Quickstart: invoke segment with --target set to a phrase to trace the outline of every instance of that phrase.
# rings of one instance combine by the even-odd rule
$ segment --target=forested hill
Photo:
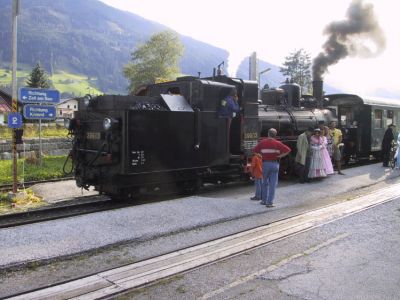
[[[130,54],[140,42],[145,42],[152,34],[167,29],[165,26],[145,19],[137,15],[116,9],[96,0],[21,0],[21,13],[18,19],[18,66],[28,71],[39,61],[49,74],[61,71],[85,75],[93,80],[98,88],[104,92],[111,92],[126,93],[127,82],[122,73],[123,67],[130,60]],[[181,73],[196,75],[201,72],[202,76],[211,75],[213,67],[223,61],[227,61],[228,55],[227,51],[193,39],[185,36],[180,36],[185,48],[184,56],[181,61]],[[0,68],[8,66],[11,60],[11,0],[0,0]]]

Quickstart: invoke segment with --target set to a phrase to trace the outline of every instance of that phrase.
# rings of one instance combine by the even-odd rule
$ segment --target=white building
[[[66,100],[61,100],[61,102],[60,103],[56,105],[56,114],[57,118],[73,118],[74,116],[74,112],[78,110],[78,101],[75,99],[64,99]]]

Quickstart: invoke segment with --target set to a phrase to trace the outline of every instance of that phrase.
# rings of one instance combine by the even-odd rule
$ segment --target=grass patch
[[[23,179],[25,182],[32,181],[45,180],[49,179],[62,178],[68,176],[63,173],[63,167],[67,156],[53,156],[49,157],[42,157],[42,166],[35,164],[30,164],[25,162],[25,159],[18,159],[17,164],[17,174],[18,182],[22,182]],[[12,160],[2,160],[0,163],[0,184],[11,184],[13,179],[12,178]],[[65,167],[67,171],[71,170],[72,165],[70,159]],[[23,177],[23,166],[24,162],[25,173]]]
[[[60,138],[64,138],[68,136],[68,130],[62,126],[54,123],[50,123],[46,126],[42,126],[41,135],[44,138],[50,138],[55,137]],[[23,127],[24,131],[23,138],[39,138],[39,124],[24,124]],[[12,139],[12,130],[6,126],[0,126],[0,139]]]
[[[48,79],[52,82],[53,86],[52,88],[56,89],[60,91],[60,93],[68,93],[77,96],[82,96],[89,93],[92,94],[103,94],[95,85],[97,78],[88,78],[87,76],[60,71],[60,72],[55,73],[51,76],[48,76]],[[0,68],[0,86],[4,86],[11,85],[12,79],[12,71]],[[32,70],[24,70],[20,71],[17,71],[17,76],[19,83],[24,82],[25,83],[31,71]]]
[[[18,192],[12,201],[8,198],[8,195],[4,193],[0,194],[0,215],[12,213],[23,212],[33,208],[37,208],[48,204],[40,198],[35,196],[32,190],[28,189],[22,191],[18,191]]]

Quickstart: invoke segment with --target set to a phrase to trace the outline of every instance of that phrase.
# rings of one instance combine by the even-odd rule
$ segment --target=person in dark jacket
[[[394,139],[394,132],[396,125],[394,124],[390,124],[384,134],[384,135],[381,146],[381,150],[383,162],[383,167],[388,167],[391,148],[392,142]]]
[[[230,151],[231,129],[231,127],[232,119],[236,117],[236,115],[240,110],[240,105],[239,107],[237,91],[235,88],[230,91],[228,96],[224,98],[220,101],[220,105],[218,113],[219,113],[219,117],[224,118],[228,121],[226,121],[227,127],[227,147]]]
[[[227,97],[221,100],[219,111],[219,116],[221,117],[230,118],[230,119],[234,118],[239,111],[240,109],[238,102],[238,98],[236,89],[232,89]]]

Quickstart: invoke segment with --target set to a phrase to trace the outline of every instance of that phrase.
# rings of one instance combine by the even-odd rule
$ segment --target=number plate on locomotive
[[[99,140],[101,137],[100,132],[87,132],[87,136],[86,134],[87,139],[92,140]]]

